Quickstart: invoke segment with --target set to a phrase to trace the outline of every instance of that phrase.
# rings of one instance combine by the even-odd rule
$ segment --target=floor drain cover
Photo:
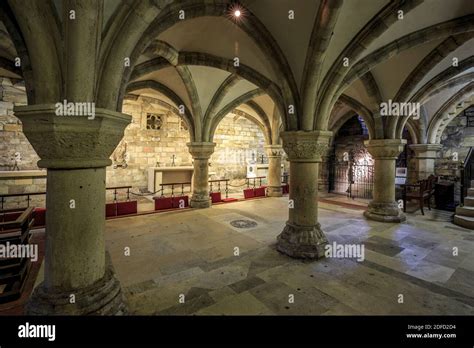
[[[231,225],[236,228],[251,228],[257,226],[257,224],[255,221],[240,219],[242,220],[234,220],[230,222]]]

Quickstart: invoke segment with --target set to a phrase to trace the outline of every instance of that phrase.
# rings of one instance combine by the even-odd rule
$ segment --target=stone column
[[[32,105],[15,108],[15,115],[23,122],[23,131],[41,159],[38,163],[38,167],[47,168],[46,233],[45,272],[44,281],[35,290],[27,306],[27,314],[40,315],[51,314],[58,315],[117,314],[124,310],[122,295],[119,281],[115,278],[113,269],[106,257],[104,238],[105,216],[105,167],[111,164],[109,157],[123,136],[123,132],[130,120],[130,116],[103,109],[96,109],[94,119],[78,115],[68,116],[55,116],[55,105]]]
[[[415,179],[418,180],[426,179],[429,176],[435,172],[435,161],[438,156],[438,151],[440,151],[442,147],[440,144],[413,144],[408,146],[415,152],[416,168]]]
[[[318,174],[320,158],[326,151],[332,132],[324,131],[292,131],[281,133],[283,141],[283,147],[290,163],[290,177],[289,183],[290,187],[289,198],[289,218],[283,231],[277,238],[277,249],[281,252],[296,258],[319,258],[324,257],[324,247],[328,242],[318,222]]]
[[[369,203],[368,208],[364,213],[364,216],[369,219],[384,222],[401,222],[406,220],[406,217],[398,207],[398,204],[395,200],[395,170],[396,160],[406,144],[406,140],[402,139],[377,139],[365,141],[365,145],[375,161],[374,168],[374,181],[373,200]]]
[[[268,167],[267,182],[268,182],[267,189],[267,195],[271,197],[282,197],[281,176],[282,174],[281,165],[283,150],[282,145],[269,145],[265,147],[269,163]]]
[[[192,179],[192,196],[190,202],[190,206],[193,208],[209,208],[212,204],[209,194],[209,186],[208,182],[209,178],[209,157],[213,154],[216,143],[203,142],[199,143],[194,143],[187,143],[187,145],[194,161],[194,171]]]

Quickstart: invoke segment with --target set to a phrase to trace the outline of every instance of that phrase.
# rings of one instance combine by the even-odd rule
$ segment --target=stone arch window
[[[164,114],[159,114],[147,113],[146,120],[146,129],[149,130],[159,130],[162,128],[164,119]]]

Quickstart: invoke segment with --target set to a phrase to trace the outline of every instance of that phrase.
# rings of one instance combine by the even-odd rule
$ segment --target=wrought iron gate
[[[347,162],[335,162],[330,166],[329,175],[329,191],[336,193],[343,193],[352,198],[360,198],[371,199],[373,190],[374,178],[374,165],[356,164],[345,161]]]

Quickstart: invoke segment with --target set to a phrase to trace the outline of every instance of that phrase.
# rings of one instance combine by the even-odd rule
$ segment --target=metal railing
[[[118,190],[121,190],[126,189],[127,201],[130,201],[130,188],[131,190],[132,186],[118,186],[116,187],[107,187],[106,190],[109,191],[113,190],[114,199],[112,200],[115,202],[119,201],[117,200]]]
[[[372,195],[374,183],[374,165],[360,165],[347,162],[331,163],[331,172],[329,176],[329,192],[340,193],[344,193],[348,197],[353,199],[358,198],[371,199]]]
[[[221,183],[223,182],[225,185],[225,196],[226,200],[228,198],[229,186],[229,179],[218,179],[214,180],[209,180],[210,193],[214,192],[213,188],[217,183],[217,192],[222,192]]]
[[[2,211],[5,210],[4,208],[6,201],[6,199],[16,197],[22,197],[26,196],[26,207],[28,207],[30,206],[31,196],[44,195],[46,195],[46,192],[32,192],[28,193],[10,194],[6,194],[0,195],[0,206]]]
[[[182,182],[178,183],[172,183],[160,184],[161,190],[161,197],[164,197],[165,195],[165,187],[171,187],[171,197],[174,197],[175,193],[175,188],[178,187],[178,193],[179,191],[179,186],[181,189],[181,195],[184,195],[184,187],[187,186],[191,187],[191,182]]]
[[[252,188],[255,188],[256,186],[256,182],[258,179],[259,183],[259,187],[263,186],[262,185],[262,180],[267,178],[265,177],[267,176],[259,176],[261,177],[246,178],[246,182],[247,188],[250,188],[251,183],[249,182],[252,181],[253,181],[252,186],[253,184]]]

